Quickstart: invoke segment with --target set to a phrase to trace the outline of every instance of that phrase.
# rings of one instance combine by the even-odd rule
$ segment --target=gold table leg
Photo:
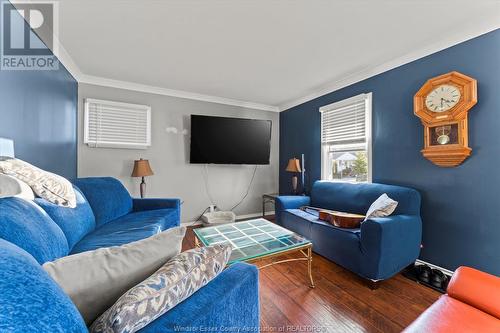
[[[311,288],[315,288],[315,287],[312,274],[312,246],[311,246],[307,248],[308,262],[308,273],[310,281],[310,286]]]

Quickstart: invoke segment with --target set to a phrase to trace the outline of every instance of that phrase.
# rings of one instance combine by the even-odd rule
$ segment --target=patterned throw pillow
[[[132,288],[119,298],[117,302],[92,324],[90,331],[94,333],[133,333],[144,327],[190,296],[213,279],[225,268],[231,253],[231,246],[219,244],[211,246],[193,249],[182,253],[173,258],[147,279]]]
[[[38,168],[28,163],[18,159],[13,158],[0,160],[0,173],[2,173],[14,177],[23,182],[29,185],[36,194],[50,202],[58,205],[72,208],[76,208],[76,196],[73,188],[70,182],[65,178]]]
[[[372,203],[368,210],[364,221],[374,217],[383,217],[388,216],[392,214],[396,208],[398,204],[398,202],[388,197],[387,193],[384,193]]]

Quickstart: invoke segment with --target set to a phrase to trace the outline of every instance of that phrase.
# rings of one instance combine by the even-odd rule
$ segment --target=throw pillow
[[[364,221],[374,217],[381,217],[388,216],[393,213],[397,206],[398,202],[388,197],[387,193],[384,193],[372,203],[367,212]]]
[[[4,174],[0,174],[0,198],[11,197],[16,197],[21,198],[27,200],[34,200],[34,194],[31,188],[25,183],[13,177]]]
[[[11,158],[11,159],[0,160],[0,172],[13,177],[28,184],[36,194],[50,202],[63,206],[72,208],[76,207],[76,197],[72,185],[67,179],[52,173],[45,171],[19,159]]]
[[[94,322],[90,329],[91,333],[133,333],[144,327],[190,296],[199,289],[204,286],[221,272],[227,264],[231,253],[231,246],[219,244],[212,246],[193,249],[182,253],[172,259],[151,276],[125,293],[116,303]]]
[[[82,315],[86,323],[90,325],[95,319],[109,308],[123,293],[149,276],[157,270],[170,259],[180,253],[183,239],[186,231],[186,227],[176,227],[148,238],[120,246],[98,249],[64,257],[44,264],[43,268],[61,287],[72,300]]]

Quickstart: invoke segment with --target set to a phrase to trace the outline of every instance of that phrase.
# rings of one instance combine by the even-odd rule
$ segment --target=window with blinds
[[[356,96],[320,108],[321,116],[322,171],[322,178],[326,180],[332,180],[360,182],[371,181],[371,93]]]
[[[86,99],[84,103],[84,142],[90,147],[141,149],[145,149],[151,145],[151,109],[149,106],[93,99]]]

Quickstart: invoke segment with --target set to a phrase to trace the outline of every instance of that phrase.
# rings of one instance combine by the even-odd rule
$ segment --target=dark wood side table
[[[262,217],[265,217],[265,211],[266,205],[267,203],[271,203],[275,204],[275,200],[278,195],[279,197],[279,194],[275,193],[271,194],[266,194],[262,195]]]

